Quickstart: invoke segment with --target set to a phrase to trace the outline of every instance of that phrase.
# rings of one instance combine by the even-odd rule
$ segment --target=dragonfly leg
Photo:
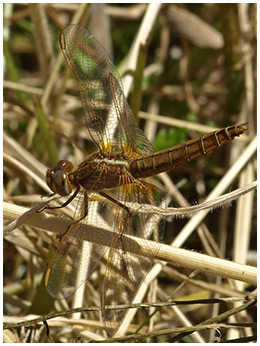
[[[74,226],[86,217],[88,213],[88,196],[86,190],[84,193],[84,208],[83,215],[78,219],[72,222],[68,227],[65,232],[61,234],[61,238],[62,237],[69,231],[72,226]]]
[[[120,206],[122,208],[129,214],[130,214],[130,209],[123,204],[118,201],[112,197],[108,195],[104,192],[99,192],[99,194],[107,199],[113,203]]]
[[[125,249],[124,251],[123,236],[124,232],[125,234],[126,225],[128,218],[131,213],[130,209],[112,197],[103,192],[99,192],[99,194],[117,205],[119,205],[122,209],[126,211],[127,215],[125,217],[121,217],[119,224],[119,227],[120,231],[117,240],[118,244],[120,241],[121,245],[122,246],[118,245],[118,247],[122,252],[122,254],[126,253]]]
[[[120,245],[119,248],[121,251],[121,258],[123,254],[126,254],[126,251],[124,247],[123,236],[124,231],[125,233],[125,226],[127,222],[129,215],[128,213],[127,216],[125,218],[121,218],[119,227],[120,229],[120,231],[118,241],[122,242],[121,243],[121,247]]]
[[[87,216],[88,212],[88,195],[86,190],[84,193],[84,208],[82,216],[78,219],[73,222],[70,226],[79,222],[85,218]]]
[[[65,202],[60,206],[56,206],[50,207],[52,206],[47,206],[41,209],[39,212],[41,212],[46,209],[59,209],[65,207],[75,198],[78,193],[80,189],[80,187],[77,187],[75,191],[71,197]]]

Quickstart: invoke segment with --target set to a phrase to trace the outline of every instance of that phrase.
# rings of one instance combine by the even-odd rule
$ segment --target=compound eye
[[[54,192],[55,192],[62,196],[66,196],[70,194],[72,189],[67,174],[60,170],[56,172],[55,172],[53,176],[52,183],[53,189],[54,187]]]
[[[60,170],[64,172],[70,173],[73,169],[73,164],[70,162],[66,160],[61,160],[57,162],[54,167],[53,171],[58,171]]]
[[[46,173],[46,181],[48,186],[53,192],[58,194],[62,196],[66,196],[70,194],[72,190],[72,186],[68,175],[73,169],[73,166],[71,162],[64,160],[60,160],[62,161],[57,162],[54,167],[53,169],[48,169]]]
[[[55,173],[54,172],[52,169],[48,169],[46,173],[46,182],[48,186],[51,190],[51,191],[55,192],[53,184],[53,178]]]

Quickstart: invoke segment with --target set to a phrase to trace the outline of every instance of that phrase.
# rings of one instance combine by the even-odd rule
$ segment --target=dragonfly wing
[[[83,27],[79,25],[73,24],[65,28],[61,35],[61,48],[67,63],[75,79],[80,92],[87,128],[93,140],[102,152],[121,151],[127,151],[131,150],[135,152],[145,154],[154,151],[153,147],[142,131],[138,126],[138,124],[130,108],[124,95],[120,76],[111,59],[102,45],[96,40],[94,36]]]
[[[47,268],[45,276],[45,285],[48,292],[54,299],[61,299],[70,296],[79,286],[85,282],[95,269],[100,259],[107,249],[107,247],[91,243],[91,242],[82,240],[82,224],[73,224],[62,238],[58,248],[55,253]],[[95,232],[95,228],[88,227],[88,231]],[[83,232],[87,232],[85,228]]]
[[[62,237],[60,243],[47,268],[45,276],[45,286],[49,294],[56,299],[60,299],[65,298],[72,294],[79,286],[85,282],[95,269],[98,264],[100,259],[109,247],[96,243],[95,239],[104,228],[103,218],[99,216],[100,202],[89,199],[88,206],[88,215],[82,220],[71,225]],[[84,209],[82,197],[75,212],[75,220],[79,219],[81,214]],[[102,202],[102,209],[104,212],[104,207]],[[93,242],[89,242],[90,238]],[[110,239],[106,241],[109,243]]]
[[[116,218],[115,231],[110,247],[107,266],[103,284],[102,297],[102,317],[105,328],[110,335],[114,334],[121,324],[124,317],[127,312],[127,308],[112,310],[105,307],[109,305],[115,306],[120,305],[131,304],[139,288],[143,282],[148,272],[154,263],[153,257],[147,257],[147,253],[151,252],[155,255],[158,253],[164,233],[164,221],[159,219],[158,215],[141,213],[136,210],[129,213],[118,205]],[[148,204],[153,204],[163,206],[164,202],[160,193],[151,185],[144,183],[144,187],[140,188],[142,190],[135,194],[122,193],[123,188],[118,188],[117,194],[121,194],[125,203],[131,208],[131,203]],[[142,247],[138,242],[138,238],[142,239]],[[127,236],[136,236],[134,239]],[[155,240],[150,243],[149,240]],[[122,198],[118,199],[122,202]],[[139,187],[134,188],[139,190]]]

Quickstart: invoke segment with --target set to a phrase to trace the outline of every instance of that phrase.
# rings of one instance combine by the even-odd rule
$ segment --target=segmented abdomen
[[[174,169],[176,167],[193,159],[206,154],[215,148],[221,146],[227,142],[244,133],[247,129],[247,123],[243,123],[243,124],[231,126],[214,131],[197,138],[171,148],[147,155],[136,159],[130,165],[130,171],[133,176],[137,178],[146,178],[157,174],[163,172]]]

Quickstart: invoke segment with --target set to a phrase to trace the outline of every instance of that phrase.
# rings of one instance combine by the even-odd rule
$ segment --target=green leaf
[[[176,129],[170,129],[167,131],[164,129],[160,130],[157,135],[155,142],[153,144],[156,150],[158,151],[169,148],[182,143],[185,142],[187,134],[187,129],[185,128],[180,128]]]

